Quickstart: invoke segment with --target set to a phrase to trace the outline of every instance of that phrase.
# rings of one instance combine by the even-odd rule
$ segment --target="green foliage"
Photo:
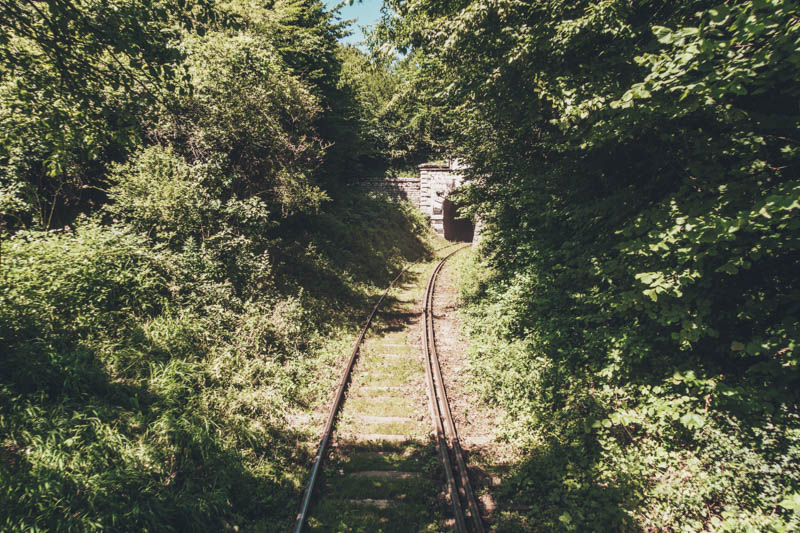
[[[165,109],[152,134],[158,138],[173,143],[189,161],[224,163],[223,169],[230,177],[227,194],[232,194],[241,199],[263,199],[271,211],[282,217],[304,209],[316,209],[326,196],[313,181],[313,171],[321,163],[322,154],[319,140],[315,138],[311,125],[320,109],[317,100],[301,82],[288,73],[278,54],[266,39],[245,33],[212,32],[202,37],[189,37],[181,44],[188,58],[185,63],[190,80],[191,94],[175,95],[176,100]],[[171,109],[181,109],[180,113],[173,113]]]
[[[374,173],[383,172],[390,160],[386,142],[386,125],[382,118],[386,107],[398,85],[397,76],[390,70],[390,66],[372,61],[368,55],[353,46],[343,46],[338,50],[341,61],[341,74],[339,84],[341,92],[348,95],[351,103],[346,110],[346,119],[352,138],[348,147],[351,152],[355,167],[359,170]]]
[[[280,389],[296,379],[277,359],[309,347],[295,343],[295,332],[310,338],[309,332],[280,331],[280,320],[299,320],[287,311],[293,303],[267,302],[238,309],[228,288],[226,303],[214,310],[182,303],[173,273],[186,274],[187,269],[174,268],[184,259],[149,247],[145,239],[124,230],[87,224],[75,231],[48,235],[20,234],[8,243],[2,276],[12,283],[4,289],[0,335],[6,350],[2,359],[0,434],[2,438],[3,529],[94,530],[114,529],[219,530],[224,520],[251,521],[273,511],[277,517],[291,495],[292,472],[274,470],[291,437],[273,434],[278,416],[274,399],[284,397]]]
[[[106,230],[98,225],[86,224],[74,236],[71,232],[37,233],[20,233],[4,245],[2,312],[3,341],[13,355],[16,342],[37,342],[64,337],[73,337],[110,324],[118,324],[125,315],[143,315],[164,304],[160,296],[166,285],[166,274],[158,264],[158,252],[143,253],[144,239],[117,228]],[[26,371],[12,364],[6,371]]]
[[[335,183],[346,168],[348,140],[354,136],[342,126],[351,99],[339,90],[340,64],[336,39],[344,30],[319,0],[292,0],[268,6],[247,1],[221,3],[166,0],[162,2],[85,2],[74,5],[60,1],[1,5],[0,39],[4,44],[0,60],[0,199],[5,226],[50,228],[63,226],[80,213],[90,211],[104,203],[107,169],[148,144],[170,145],[191,163],[212,160],[237,182],[233,188],[239,198],[259,196],[276,218],[306,209],[317,209],[326,196],[320,187],[326,181]]]
[[[450,146],[471,164],[472,185],[467,195],[485,223],[484,248],[487,272],[469,292],[474,372],[488,398],[507,409],[509,435],[526,443],[527,455],[502,489],[535,503],[525,527],[535,530],[793,530],[799,526],[790,499],[800,486],[796,457],[800,448],[797,343],[800,336],[800,296],[796,284],[800,242],[797,134],[799,122],[796,2],[621,2],[476,2],[443,4],[423,0],[393,4],[400,15],[384,31],[421,58],[418,78],[429,87],[428,102],[444,107],[452,122]]]
[[[0,8],[0,136],[0,187],[17,191],[24,204],[2,204],[3,214],[17,216],[17,224],[62,225],[86,204],[98,201],[98,195],[86,192],[85,186],[98,186],[107,162],[118,160],[131,147],[141,141],[141,114],[176,87],[175,81],[182,75],[176,39],[182,29],[201,32],[210,24],[229,24],[229,19],[204,0],[184,2],[116,1],[115,2],[4,2]]]
[[[354,92],[355,88],[346,81],[347,75],[342,72],[343,62],[347,60],[342,54],[342,45],[336,41],[346,34],[345,24],[339,21],[337,10],[328,11],[323,0],[279,0],[267,8],[261,3],[250,0],[231,0],[225,3],[226,8],[244,17],[248,28],[252,33],[270,42],[287,66],[291,74],[303,82],[318,101],[319,111],[313,126],[325,145],[325,164],[318,169],[318,178],[334,188],[336,184],[352,180],[351,176],[361,172],[375,164],[373,150],[369,138],[363,134],[361,116],[371,111],[360,108],[360,100]]]
[[[298,222],[305,230],[310,241],[309,247],[325,257],[334,258],[338,263],[332,266],[335,271],[346,271],[353,281],[366,280],[378,286],[385,286],[409,260],[421,257],[428,251],[428,246],[418,237],[429,233],[429,223],[423,214],[407,202],[389,200],[382,196],[356,191],[335,201],[326,211],[318,216]]]
[[[351,120],[360,145],[354,147],[368,171],[384,171],[387,167],[396,168],[414,167],[418,164],[430,160],[440,147],[435,136],[441,132],[440,116],[417,95],[421,87],[414,86],[416,62],[413,57],[397,60],[385,57],[379,53],[368,55],[353,46],[341,47],[342,67],[340,82],[342,89],[353,94],[354,104],[351,109]]]
[[[285,413],[319,405],[336,379],[335,365],[370,300],[403,263],[427,251],[422,215],[405,206],[337,187],[347,166],[348,134],[346,113],[360,114],[358,101],[340,87],[341,61],[336,40],[343,28],[319,0],[207,2],[203,0],[53,2],[0,2],[0,352],[0,530],[9,531],[199,531],[288,529],[310,460],[302,444],[318,437],[292,430]],[[352,268],[353,261],[371,268]]]
[[[136,163],[156,172],[152,175],[126,169],[126,190],[119,193],[121,213],[138,212],[141,226],[103,225],[83,219],[73,231],[19,232],[3,244],[0,303],[0,462],[0,514],[3,531],[46,530],[170,530],[215,531],[234,526],[252,529],[290,526],[310,459],[296,442],[317,438],[288,429],[285,413],[323,401],[336,380],[336,361],[363,317],[363,311],[399,265],[427,249],[420,237],[425,227],[420,214],[372,197],[337,206],[307,227],[305,243],[285,246],[284,251],[299,254],[286,270],[258,249],[264,245],[241,231],[237,236],[230,218],[205,226],[196,222],[214,210],[193,200],[192,194],[169,195],[169,191],[192,191],[197,169],[180,164],[173,152],[151,148]],[[377,273],[351,269],[352,254],[377,268]],[[369,214],[374,229],[367,242],[358,227]],[[338,247],[327,243],[329,227],[337,227]],[[215,227],[216,235],[196,234],[197,228]],[[367,216],[357,209],[367,204]]]
[[[205,168],[190,166],[171,150],[153,147],[145,150],[126,165],[118,167],[112,180],[116,183],[109,193],[113,202],[108,208],[112,213],[129,218],[132,226],[139,231],[152,232],[184,240],[189,236],[208,234],[204,229],[214,211],[212,201],[213,197],[203,185],[209,177],[201,172]]]

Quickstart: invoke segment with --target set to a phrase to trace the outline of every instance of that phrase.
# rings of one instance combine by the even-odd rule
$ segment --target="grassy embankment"
[[[156,245],[149,237],[120,224],[107,226],[85,220],[72,229],[54,232],[21,232],[3,243],[0,337],[4,352],[0,377],[0,529],[7,531],[36,530],[173,530],[216,531],[237,526],[242,530],[287,527],[293,518],[311,457],[301,444],[310,436],[288,430],[284,414],[291,409],[308,409],[325,400],[338,371],[336,363],[349,346],[369,304],[404,262],[417,259],[427,248],[428,231],[419,213],[406,206],[356,194],[329,206],[321,214],[297,220],[294,229],[284,227],[269,256],[241,252],[217,253],[225,247],[188,246],[181,251]]]
[[[783,378],[769,386],[767,378],[780,371],[780,360],[765,360],[758,371],[667,350],[656,362],[644,360],[621,373],[619,352],[606,353],[607,345],[624,341],[649,352],[655,351],[665,335],[627,308],[592,306],[593,291],[576,285],[577,271],[557,267],[561,277],[554,275],[554,266],[543,261],[510,278],[493,269],[485,259],[475,255],[461,266],[461,312],[470,345],[470,369],[476,389],[490,406],[503,410],[506,417],[499,431],[515,448],[517,457],[499,470],[503,480],[492,492],[499,505],[498,531],[640,531],[673,530],[698,531],[791,531],[799,526],[797,483],[800,431],[795,406],[794,373],[784,367]],[[608,298],[620,297],[611,287]]]

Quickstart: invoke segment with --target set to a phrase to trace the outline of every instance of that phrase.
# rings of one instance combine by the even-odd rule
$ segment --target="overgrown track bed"
[[[447,480],[448,492],[452,504],[455,521],[455,529],[457,533],[475,532],[482,533],[484,529],[474,492],[471,485],[468,472],[449,404],[436,348],[433,311],[433,302],[437,277],[446,261],[456,253],[465,248],[461,247],[443,258],[434,270],[428,282],[426,290],[423,315],[423,348],[426,358],[426,379],[428,387],[430,412],[434,425],[436,448],[442,462]]]
[[[361,509],[368,507],[389,508],[388,516],[379,517],[384,526],[387,520],[402,522],[403,511],[388,499],[376,500],[372,494],[360,499],[358,485],[366,486],[377,473],[369,470],[348,472],[347,479],[339,479],[346,472],[364,461],[361,455],[374,453],[373,448],[387,449],[377,453],[402,456],[407,464],[409,458],[419,457],[423,464],[430,464],[422,458],[427,454],[434,460],[434,446],[422,415],[417,423],[409,417],[424,410],[423,375],[421,354],[410,346],[398,344],[404,337],[397,331],[365,343],[366,335],[384,300],[396,305],[387,295],[405,273],[420,275],[419,268],[427,269],[424,263],[409,266],[394,279],[375,305],[359,335],[342,373],[312,467],[310,478],[303,497],[295,528],[296,533],[307,530],[327,530],[326,519],[332,518],[329,507],[333,506],[337,521],[353,519],[358,522],[369,522],[369,512],[344,508],[353,503]],[[431,472],[388,471],[395,466],[383,465],[380,478],[404,477],[419,478],[420,483],[413,482],[398,493],[403,505],[416,504],[427,506],[435,489],[430,485],[434,477]],[[312,500],[319,491],[317,486],[326,486],[326,494],[311,514]],[[372,344],[383,347],[379,352],[408,350],[408,355],[373,353]],[[416,288],[410,302],[421,301],[422,284],[412,283]],[[355,418],[362,421],[361,431],[352,431],[353,414],[347,411],[355,411]],[[408,400],[416,394],[419,398],[419,408],[412,409]],[[403,394],[399,399],[388,397],[394,389]],[[347,448],[354,457],[340,457]],[[378,394],[380,398],[363,397],[368,388],[368,396]],[[381,431],[369,431],[363,422],[372,427]],[[405,331],[419,331],[405,324]],[[438,252],[456,245],[452,244],[434,251]],[[329,459],[335,466],[322,466]],[[374,412],[376,408],[392,412]],[[330,475],[329,469],[342,475]],[[412,316],[422,315],[418,309]],[[365,411],[363,403],[372,407]],[[388,311],[381,309],[381,317]],[[382,370],[383,376],[377,370],[376,365]]]

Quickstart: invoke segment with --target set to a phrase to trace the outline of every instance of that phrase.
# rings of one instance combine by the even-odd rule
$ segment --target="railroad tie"
[[[369,470],[367,471],[359,471],[351,472],[349,476],[354,477],[374,479],[378,478],[395,479],[407,479],[419,477],[420,473],[418,472],[391,470]]]
[[[372,385],[362,385],[359,390],[370,391],[403,391],[408,388],[404,386],[386,386],[376,385],[378,386]]]
[[[354,499],[346,500],[350,503],[356,505],[360,505],[372,507],[383,510],[398,506],[402,502],[398,500],[378,499],[373,499],[365,498],[363,499]]]
[[[357,420],[367,423],[414,423],[419,421],[419,419],[409,417],[401,416],[384,416],[362,415],[357,415]]]
[[[407,435],[395,434],[369,433],[359,433],[348,436],[358,441],[364,442],[369,441],[405,442],[417,442],[422,443],[422,439],[415,438]]]

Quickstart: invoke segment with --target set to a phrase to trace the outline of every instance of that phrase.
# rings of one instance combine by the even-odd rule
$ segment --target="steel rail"
[[[455,529],[457,533],[467,533],[463,510],[448,451],[439,403],[437,397],[437,388],[432,370],[431,345],[433,338],[430,331],[432,322],[428,317],[434,281],[445,260],[461,249],[459,249],[445,257],[435,268],[427,284],[424,301],[423,314],[423,349],[426,360],[425,368],[426,372],[426,382],[428,386],[429,409],[434,427],[435,437],[435,445],[445,472],[449,496],[453,507],[455,522]]]
[[[394,285],[413,263],[408,263],[390,283],[375,304],[357,338],[350,356],[342,374],[329,414],[312,467],[311,475],[303,497],[302,503],[296,519],[295,533],[301,533],[307,518],[312,496],[326,451],[335,427],[335,422],[344,399],[344,393],[348,384],[365,336],[380,305]],[[459,243],[455,243],[433,250],[434,254],[441,250],[451,247]]]
[[[460,500],[463,498],[469,511],[470,522],[475,533],[483,533],[484,529],[476,499],[471,484],[447,397],[446,390],[437,353],[433,320],[433,300],[437,278],[447,259],[466,247],[462,247],[443,258],[432,273],[426,289],[423,314],[423,347],[426,357],[426,379],[429,389],[429,405],[436,435],[436,446],[444,467],[447,483],[455,518],[456,533],[467,533],[468,531],[464,510]],[[453,473],[455,470],[459,474],[460,487]],[[455,464],[449,459],[452,454]]]

